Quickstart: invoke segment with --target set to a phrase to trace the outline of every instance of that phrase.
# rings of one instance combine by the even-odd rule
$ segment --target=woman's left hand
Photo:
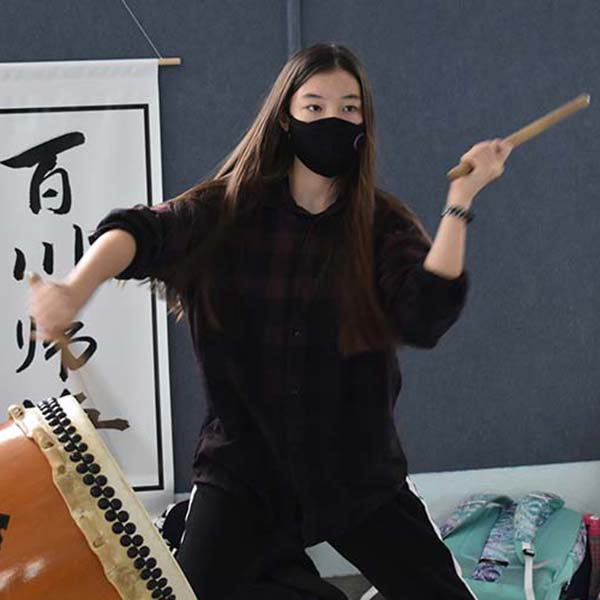
[[[454,180],[450,183],[450,188],[462,196],[468,196],[472,198],[484,187],[501,176],[504,171],[504,164],[512,150],[513,146],[510,142],[501,138],[497,138],[490,140],[485,140],[476,144],[461,157],[461,162],[468,162],[473,169],[470,173]]]

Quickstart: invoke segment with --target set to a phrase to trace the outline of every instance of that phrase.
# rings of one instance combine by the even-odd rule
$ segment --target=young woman
[[[407,473],[407,463],[394,425],[394,407],[402,384],[396,351],[400,344],[431,349],[458,318],[465,303],[468,281],[464,265],[466,227],[474,197],[486,184],[500,176],[511,146],[499,139],[482,141],[462,156],[474,170],[451,183],[441,221],[433,242],[408,205],[376,186],[373,94],[363,67],[349,48],[334,44],[318,44],[297,52],[284,66],[251,127],[214,176],[154,208],[139,204],[109,212],[89,239],[93,245],[62,283],[37,283],[31,291],[30,310],[42,339],[53,339],[64,330],[102,282],[112,278],[145,280],[166,296],[172,313],[188,318],[194,350],[206,377],[208,407],[194,459],[194,485],[178,558],[200,600],[239,598],[308,598],[269,577],[285,554],[270,553],[275,539],[286,540],[291,554],[299,550],[306,566],[319,575],[303,548],[326,540],[359,569],[388,600],[411,598],[457,600],[474,598]]]

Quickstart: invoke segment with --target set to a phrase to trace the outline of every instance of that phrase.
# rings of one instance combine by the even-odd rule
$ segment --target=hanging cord
[[[132,18],[136,24],[147,40],[154,50],[159,59],[164,59],[154,44],[133,12],[127,4],[125,0],[121,0],[122,3],[126,8]]]

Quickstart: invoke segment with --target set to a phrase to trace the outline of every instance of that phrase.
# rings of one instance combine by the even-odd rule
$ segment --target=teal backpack
[[[587,532],[583,518],[578,512],[564,507],[563,499],[552,493],[534,491],[527,494],[515,503],[509,496],[487,493],[471,495],[459,504],[452,515],[440,526],[440,535],[462,568],[462,576],[479,600],[559,600],[565,597],[572,577],[583,561],[586,552]]]

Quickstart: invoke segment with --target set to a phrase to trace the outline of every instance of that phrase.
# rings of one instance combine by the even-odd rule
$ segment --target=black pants
[[[387,600],[472,600],[476,597],[462,578],[460,567],[443,541],[426,505],[408,476],[406,484],[392,500],[369,515],[353,529],[327,542],[353,564]],[[259,512],[214,486],[201,484],[194,487],[189,507],[184,535],[176,557],[200,600],[315,600],[319,597],[273,579],[265,569],[264,557],[268,556],[270,547],[279,542],[276,531],[269,530]],[[318,570],[298,540],[291,540],[288,559],[295,555],[305,568],[318,575]]]

